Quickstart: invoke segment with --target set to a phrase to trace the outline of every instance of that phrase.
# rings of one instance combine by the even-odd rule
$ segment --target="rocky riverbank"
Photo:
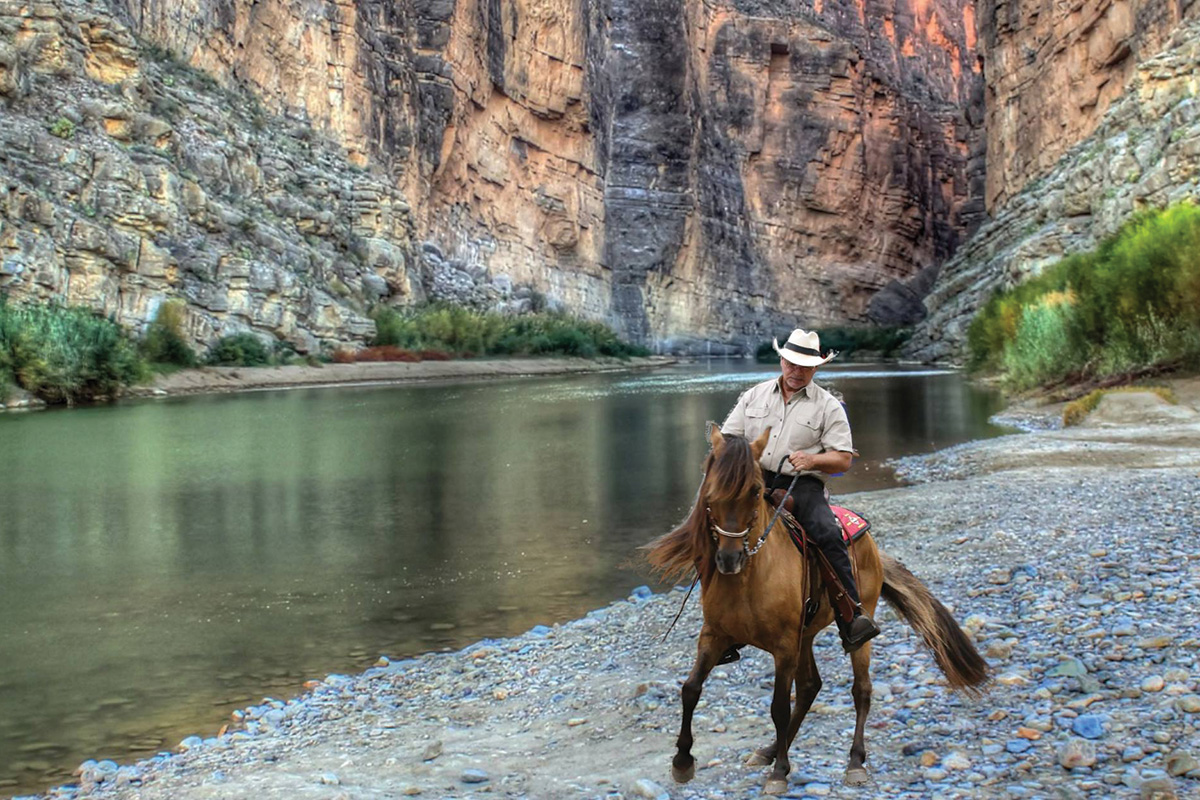
[[[790,797],[1186,797],[1200,794],[1200,561],[1193,538],[1200,525],[1200,431],[1198,395],[1184,382],[1178,422],[1128,427],[1106,423],[1104,405],[1089,427],[1013,435],[900,462],[898,470],[916,485],[841,498],[871,518],[880,547],[907,562],[953,610],[995,668],[996,680],[978,701],[952,695],[912,631],[886,609],[873,665],[874,703],[866,738],[874,784],[859,790],[840,786],[853,723],[849,665],[830,631],[818,637],[817,653],[825,687],[794,745]],[[765,773],[740,763],[751,748],[768,741],[771,664],[761,652],[713,672],[696,716],[698,776],[686,787],[670,784],[668,767],[679,719],[678,685],[690,666],[699,619],[695,597],[667,642],[659,641],[684,595],[638,590],[629,598],[566,625],[534,629],[521,637],[379,666],[359,676],[330,676],[290,703],[269,699],[244,711],[220,737],[185,740],[181,752],[129,766],[89,762],[81,768],[80,785],[51,791],[55,798],[348,798],[421,797],[739,798],[758,796]]]

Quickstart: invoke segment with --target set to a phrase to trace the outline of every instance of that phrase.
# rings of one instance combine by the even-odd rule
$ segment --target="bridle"
[[[750,530],[753,526],[753,522],[740,532],[727,531],[716,524],[710,507],[706,505],[705,509],[712,540],[715,544],[719,544],[721,536],[742,539],[742,550],[747,558],[753,557],[762,547],[785,505],[786,501],[791,494],[800,476],[798,472],[793,478],[785,494],[776,507],[774,515],[753,547],[749,547]],[[782,468],[783,464],[787,459],[786,455],[780,462],[778,473]],[[758,517],[757,510],[754,518]]]
[[[711,507],[705,506],[710,529],[710,535],[714,543],[719,543],[721,536],[732,538],[742,538],[742,551],[748,558],[756,554],[762,546],[766,539],[770,529],[769,526],[764,532],[751,550],[749,546],[749,535],[753,522],[740,532],[730,532],[718,526],[712,516]],[[759,516],[756,510],[755,519]]]

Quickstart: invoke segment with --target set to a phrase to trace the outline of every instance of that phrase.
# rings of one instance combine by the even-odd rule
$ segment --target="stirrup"
[[[848,654],[856,651],[881,632],[879,628],[870,617],[864,614],[858,614],[846,628],[838,631],[841,635],[843,650]]]
[[[726,649],[718,661],[717,666],[736,662],[741,659],[739,648],[746,646],[743,644],[735,644]]]

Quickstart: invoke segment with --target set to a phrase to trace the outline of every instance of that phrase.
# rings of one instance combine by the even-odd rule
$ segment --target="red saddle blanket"
[[[860,515],[843,507],[831,504],[831,508],[841,527],[843,538],[846,543],[851,543],[870,530],[870,522]],[[782,516],[783,521],[799,548],[800,546],[799,536],[803,535],[803,529],[791,514],[785,511]]]
[[[841,526],[844,540],[848,543],[853,541],[870,530],[870,523],[864,517],[843,507],[832,505],[830,506]]]

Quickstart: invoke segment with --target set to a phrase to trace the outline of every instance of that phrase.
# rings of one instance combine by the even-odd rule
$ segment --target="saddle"
[[[843,621],[851,621],[854,615],[854,605],[837,575],[818,545],[812,540],[792,514],[795,499],[789,496],[779,517],[793,542],[802,555],[815,561],[835,613]],[[830,504],[831,508],[840,525],[844,541],[848,546],[870,530],[870,523],[862,516],[845,508]],[[767,494],[766,499],[771,506],[777,507],[786,490],[777,489]],[[816,612],[816,608],[810,605],[806,610],[806,624]]]

